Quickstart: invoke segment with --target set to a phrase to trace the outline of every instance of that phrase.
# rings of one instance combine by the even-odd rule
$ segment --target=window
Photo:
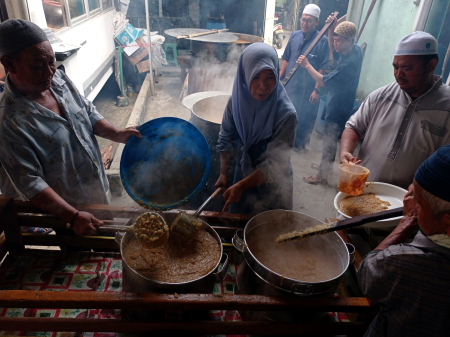
[[[42,0],[44,12],[46,19],[48,27],[57,29],[61,28],[65,26],[63,14],[63,10],[60,1]]]
[[[112,0],[102,0],[102,9],[104,10],[109,8],[112,7]]]
[[[67,0],[69,11],[70,17],[72,20],[85,14],[85,11],[84,0]]]
[[[93,11],[100,8],[99,0],[88,0],[89,10],[89,11]]]

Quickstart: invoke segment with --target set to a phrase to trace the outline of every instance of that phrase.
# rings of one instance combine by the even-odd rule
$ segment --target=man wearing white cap
[[[306,70],[299,68],[292,76],[285,88],[287,93],[297,112],[298,124],[294,149],[301,152],[308,145],[317,115],[319,99],[319,84],[310,76]],[[320,13],[320,9],[317,5],[309,4],[304,7],[301,19],[301,30],[294,32],[291,36],[282,57],[283,59],[280,72],[280,79],[290,72],[295,65],[299,56],[303,54],[317,36],[318,32],[316,28],[319,22]],[[328,39],[323,35],[307,56],[310,63],[322,74],[327,65],[329,54]]]
[[[397,45],[393,62],[395,82],[376,90],[369,95],[358,110],[348,121],[341,138],[340,163],[359,162],[371,171],[369,178],[372,181],[385,182],[406,188],[412,183],[415,172],[422,162],[440,147],[450,143],[450,87],[442,83],[442,77],[432,74],[438,62],[437,49],[437,40],[431,35],[421,31],[417,31],[404,37]],[[352,156],[361,138],[363,141],[357,158]]]
[[[302,178],[306,183],[313,184],[326,184],[328,175],[331,171],[336,155],[337,145],[338,139],[344,128],[345,124],[352,113],[356,92],[358,86],[361,69],[362,59],[362,53],[359,47],[353,43],[356,35],[356,26],[351,22],[345,21],[336,26],[337,20],[331,16],[327,19],[327,23],[334,20],[328,31],[329,39],[333,39],[333,45],[339,59],[337,66],[330,74],[323,75],[317,71],[308,61],[307,57],[301,56],[297,62],[308,71],[311,76],[315,79],[320,86],[324,86],[328,90],[326,105],[323,113],[321,117],[325,122],[323,136],[323,146],[322,157],[320,165],[312,164],[312,168],[319,170],[318,174]]]

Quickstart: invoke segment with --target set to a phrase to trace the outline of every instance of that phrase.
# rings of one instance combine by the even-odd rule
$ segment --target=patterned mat
[[[83,291],[122,292],[122,261],[120,253],[79,252],[66,252],[28,249],[22,255],[13,257],[9,254],[0,267],[0,290],[34,290],[57,291]],[[0,308],[0,317],[48,317],[110,319],[121,319],[121,310],[101,309],[57,309],[35,308]],[[36,332],[14,331],[0,331],[0,335],[56,337],[113,337],[130,336],[130,334],[110,333],[66,332]],[[223,283],[216,283],[214,289],[215,294],[233,293],[239,259],[240,255],[230,250],[230,266]],[[241,321],[242,319],[239,313],[233,310],[212,310],[209,315],[211,320],[222,321]],[[326,313],[329,320],[342,322],[349,321],[347,315],[340,313]]]

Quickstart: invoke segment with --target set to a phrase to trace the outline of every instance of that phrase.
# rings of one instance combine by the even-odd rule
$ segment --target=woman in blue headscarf
[[[294,142],[297,123],[296,111],[278,78],[279,70],[278,55],[272,47],[264,43],[254,43],[245,49],[240,57],[232,93],[224,113],[217,148],[220,153],[220,176],[214,187],[222,187],[225,191],[223,196],[226,203],[223,210],[231,213],[254,214],[273,209],[292,209],[293,179],[290,158]],[[237,159],[234,176],[233,184],[229,187],[228,172],[234,156],[237,152]]]

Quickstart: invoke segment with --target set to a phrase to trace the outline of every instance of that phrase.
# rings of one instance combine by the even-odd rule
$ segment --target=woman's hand
[[[226,190],[223,195],[223,199],[225,200],[225,204],[223,208],[222,212],[226,212],[226,211],[230,204],[234,202],[235,203],[239,202],[241,198],[243,190],[240,186],[239,183],[233,185]]]
[[[216,189],[220,187],[222,187],[222,191],[224,191],[229,187],[227,175],[225,174],[220,174],[220,175],[217,181],[214,186],[215,188]]]
[[[94,235],[98,234],[98,229],[103,223],[103,222],[94,217],[91,213],[80,211],[78,215],[75,218],[72,228],[76,234],[81,236],[88,235]]]
[[[296,63],[305,68],[310,65],[309,61],[308,61],[307,57],[306,57],[302,55],[301,55],[296,62]]]
[[[118,131],[115,141],[121,143],[126,143],[128,139],[132,136],[137,136],[135,137],[140,138],[142,137],[136,126],[132,126]]]

